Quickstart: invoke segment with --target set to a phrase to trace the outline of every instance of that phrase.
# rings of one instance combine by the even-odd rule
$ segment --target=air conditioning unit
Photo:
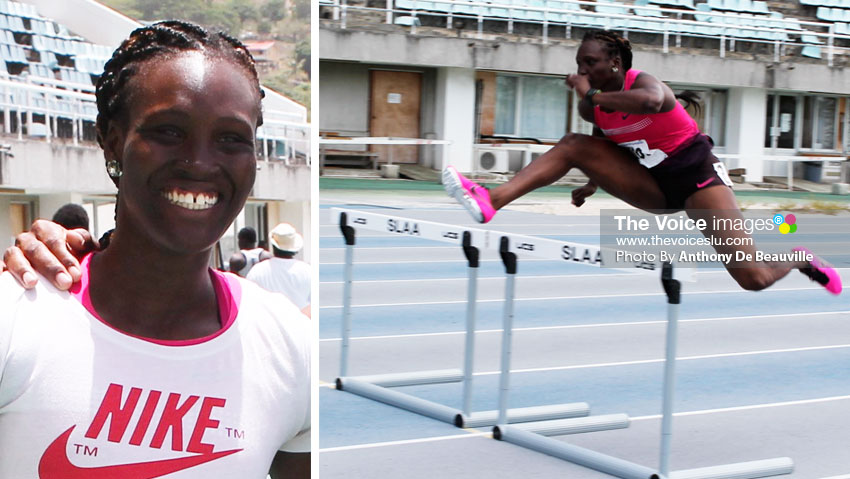
[[[480,171],[498,173],[506,173],[510,171],[509,164],[509,151],[504,149],[491,147],[476,147],[474,151],[474,167],[476,171]]]

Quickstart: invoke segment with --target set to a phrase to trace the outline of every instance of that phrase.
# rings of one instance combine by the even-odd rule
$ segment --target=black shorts
[[[724,185],[731,188],[732,184],[724,164],[719,161],[712,153],[713,143],[708,136],[700,134],[696,136],[688,143],[676,150],[662,162],[648,170],[658,184],[666,199],[666,208],[672,210],[683,210],[686,199],[697,191],[715,185]]]

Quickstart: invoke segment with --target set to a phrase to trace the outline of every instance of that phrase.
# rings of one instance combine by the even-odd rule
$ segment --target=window
[[[805,98],[803,119],[804,117],[802,148],[819,150],[824,149],[833,150],[838,148],[836,132],[838,99],[833,97],[815,97],[811,96]]]
[[[840,141],[839,98],[826,96],[805,95],[780,95],[770,94],[767,101],[765,147],[800,150],[819,150],[836,151],[841,149]]]
[[[498,74],[497,82],[494,134],[499,135],[545,139],[559,139],[566,133],[567,115],[567,94],[568,90],[562,77],[504,75]]]

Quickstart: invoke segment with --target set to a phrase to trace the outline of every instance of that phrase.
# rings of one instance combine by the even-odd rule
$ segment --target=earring
[[[612,70],[612,72],[616,73],[620,70],[617,68],[619,67],[613,66],[611,70]]]
[[[123,172],[120,163],[115,160],[111,160],[106,163],[106,167],[108,175],[113,178],[118,178],[122,176]]]

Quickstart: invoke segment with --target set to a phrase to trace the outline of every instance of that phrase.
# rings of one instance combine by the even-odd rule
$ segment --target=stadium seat
[[[642,7],[637,1],[633,7],[632,7],[635,14],[639,16],[646,17],[664,17],[660,10],[658,6],[650,7],[644,4]]]
[[[707,15],[700,12],[711,12],[712,8],[710,4],[706,3],[696,4],[696,12],[694,13],[694,17],[697,21],[704,22],[709,22],[713,18],[718,18],[711,15]]]
[[[457,0],[454,4],[452,10],[453,14],[468,15],[472,15],[477,16],[482,8],[475,5],[471,5],[470,2],[463,0]]]
[[[821,52],[820,47],[812,45],[808,45],[803,47],[801,51],[801,55],[812,58],[821,59]]]
[[[823,42],[819,40],[817,36],[809,34],[803,34],[801,37],[801,41],[804,43],[819,45],[821,45]]]

